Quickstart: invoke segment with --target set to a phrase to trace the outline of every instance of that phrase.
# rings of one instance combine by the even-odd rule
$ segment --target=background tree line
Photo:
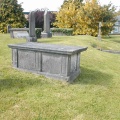
[[[0,4],[0,32],[2,33],[6,33],[7,31],[7,25],[10,24],[13,28],[18,27],[22,27],[26,24],[26,20],[24,15],[23,12],[23,8],[22,8],[20,3],[19,5],[17,0],[2,0]]]
[[[86,0],[86,3],[83,3],[83,1],[77,0],[64,0],[64,2],[56,16],[56,22],[53,24],[57,27],[62,28],[73,28],[74,30],[74,34],[85,34],[95,36],[97,36],[98,32],[98,28],[99,22],[102,22],[102,35],[106,35],[106,34],[110,33],[113,28],[115,21],[116,23],[115,14],[115,7],[110,3],[107,5],[101,6],[98,0]]]
[[[115,21],[116,23],[115,15],[116,17],[115,7],[110,3],[107,5],[101,6],[98,0],[86,0],[86,3],[83,3],[83,0],[64,0],[63,4],[61,6],[60,10],[55,14],[49,11],[51,27],[66,28],[73,28],[74,32],[75,35],[84,34],[95,36],[97,36],[98,32],[98,26],[99,22],[102,22],[102,34],[105,35],[109,33],[113,28]],[[0,0],[0,32],[3,33],[7,32],[6,25],[10,24],[13,27],[24,27],[26,23],[28,28],[28,22],[25,18],[23,12],[23,10],[20,4],[18,4],[17,0]],[[44,11],[42,10],[37,9],[35,12],[36,22],[36,27],[39,28],[43,28],[44,16]]]

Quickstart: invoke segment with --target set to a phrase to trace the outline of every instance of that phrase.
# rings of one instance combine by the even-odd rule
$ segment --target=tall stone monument
[[[45,10],[44,17],[44,30],[41,34],[42,38],[47,38],[52,37],[52,33],[50,31],[50,23],[49,14],[47,10]]]
[[[103,23],[99,22],[99,27],[98,36],[98,40],[101,40],[101,28],[102,24]]]
[[[30,11],[29,18],[29,37],[25,38],[27,39],[27,42],[37,42],[37,40],[35,32],[35,12],[33,10],[31,13]]]

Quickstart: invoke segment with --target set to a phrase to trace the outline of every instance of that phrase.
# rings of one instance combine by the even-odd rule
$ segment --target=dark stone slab
[[[47,77],[55,78],[56,79],[60,79],[68,81],[73,81],[80,73],[80,53],[83,51],[87,50],[87,47],[73,46],[71,46],[47,44],[38,43],[28,42],[29,43],[16,44],[12,45],[8,45],[11,49],[12,47],[12,59],[13,67],[20,69],[29,71],[40,74],[44,75]]]

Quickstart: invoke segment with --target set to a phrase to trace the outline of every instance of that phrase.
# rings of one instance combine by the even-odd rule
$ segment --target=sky
[[[24,12],[28,12],[38,9],[46,8],[50,10],[51,11],[58,11],[60,7],[63,3],[64,0],[18,0],[18,3],[22,5],[22,7],[24,10]],[[110,1],[113,5],[117,6],[118,9],[120,9],[120,1],[118,0],[100,0],[98,1],[102,4],[100,5],[108,4]]]

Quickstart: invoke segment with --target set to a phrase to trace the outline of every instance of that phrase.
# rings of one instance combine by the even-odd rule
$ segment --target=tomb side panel
[[[35,64],[36,62],[35,66],[36,64],[36,71],[37,71],[41,72],[42,70],[42,54],[43,53],[39,52],[34,53],[37,55],[35,55],[36,57],[35,61],[36,60]]]
[[[32,70],[36,70],[36,55],[34,51],[20,50],[18,52],[18,67],[22,69]]]
[[[48,53],[42,53],[42,72],[44,72],[52,74],[61,74],[61,55]]]

